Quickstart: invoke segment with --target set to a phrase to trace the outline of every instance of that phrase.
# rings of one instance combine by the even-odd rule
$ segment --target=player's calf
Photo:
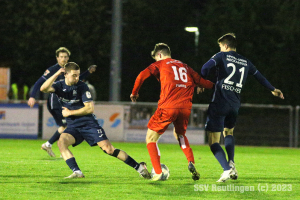
[[[142,177],[146,179],[150,179],[151,177],[151,176],[147,169],[146,164],[145,162],[138,163],[131,157],[125,152],[119,149],[114,149],[112,152],[111,150],[108,152],[105,150],[101,148],[104,152],[105,153],[109,155],[117,158],[121,160],[126,164],[135,169],[140,175]]]

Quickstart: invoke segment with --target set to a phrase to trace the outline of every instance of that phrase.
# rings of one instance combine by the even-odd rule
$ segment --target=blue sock
[[[128,165],[137,170],[139,168],[140,164],[138,163],[132,158],[128,155],[128,157],[124,162]]]
[[[48,141],[51,145],[55,142],[58,141],[58,140],[60,136],[60,134],[57,130],[54,134]]]
[[[230,169],[229,165],[226,159],[226,156],[224,151],[220,145],[219,143],[215,143],[211,145],[210,148],[212,152],[218,161],[221,165],[224,171]]]
[[[74,172],[75,171],[80,170],[78,166],[74,157],[71,158],[67,160],[66,161],[66,162],[70,169]]]
[[[225,138],[224,145],[225,143],[225,148],[227,152],[228,157],[228,161],[232,160],[234,163],[234,137],[231,135],[227,135]]]

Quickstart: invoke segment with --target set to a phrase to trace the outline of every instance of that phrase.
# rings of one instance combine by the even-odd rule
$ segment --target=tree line
[[[283,104],[298,105],[300,96],[298,88],[299,82],[297,77],[300,71],[297,65],[300,61],[298,40],[300,31],[300,5],[299,1],[270,0],[262,1],[218,0],[202,1],[194,0],[150,1],[128,0],[123,2],[122,69],[121,100],[128,101],[136,75],[154,61],[149,54],[156,43],[161,42],[167,43],[171,48],[173,58],[183,61],[199,72],[203,64],[213,55],[219,51],[217,39],[225,33],[234,32],[238,40],[237,52],[250,59],[262,74],[276,87],[284,92],[286,99],[281,101],[273,96],[253,78],[249,77],[242,93],[242,103]],[[69,48],[72,54],[70,60],[78,63],[83,71],[91,64],[99,65],[96,73],[90,76],[89,81],[96,87],[98,100],[105,101],[109,99],[109,87],[112,1],[108,0],[96,0],[74,1],[62,0],[44,1],[30,0],[26,1],[16,0],[1,0],[0,7],[1,16],[0,23],[1,53],[0,66],[12,67],[12,81],[16,81],[20,75],[25,77],[28,85],[33,85],[48,67],[56,63],[55,56],[55,50],[62,46]],[[150,78],[144,84],[140,91],[140,101],[157,101],[159,97],[159,84],[154,78]],[[196,57],[195,53],[194,34],[184,31],[185,26],[197,26],[200,30],[199,51]],[[208,103],[212,92],[208,91],[200,96],[194,95],[194,103]]]

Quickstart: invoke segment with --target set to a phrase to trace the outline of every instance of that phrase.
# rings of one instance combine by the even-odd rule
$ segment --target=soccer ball
[[[164,175],[163,176],[163,180],[167,180],[169,177],[170,176],[170,172],[168,168],[165,164],[161,164],[161,168]],[[154,174],[155,176],[155,171],[153,167],[151,171],[151,174],[152,178]]]

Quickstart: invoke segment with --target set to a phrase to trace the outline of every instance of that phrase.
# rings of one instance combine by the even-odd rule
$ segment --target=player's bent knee
[[[232,135],[233,137],[233,132],[234,128],[228,129],[230,128],[224,128],[224,129],[223,133],[224,137],[228,135]]]
[[[106,151],[105,149],[101,148],[103,151],[105,153],[114,157],[118,157],[119,153],[120,153],[120,149],[115,149],[112,151],[113,150]]]
[[[67,138],[61,137],[60,137],[57,143],[59,148],[64,147],[68,146],[67,145],[67,141],[68,142]]]
[[[146,138],[146,143],[149,144],[147,143],[152,143],[152,142],[156,143],[160,137],[160,135],[156,132],[149,129],[148,130]]]
[[[100,148],[102,149],[104,153],[111,155],[113,155],[115,148],[111,145],[105,145]]]

